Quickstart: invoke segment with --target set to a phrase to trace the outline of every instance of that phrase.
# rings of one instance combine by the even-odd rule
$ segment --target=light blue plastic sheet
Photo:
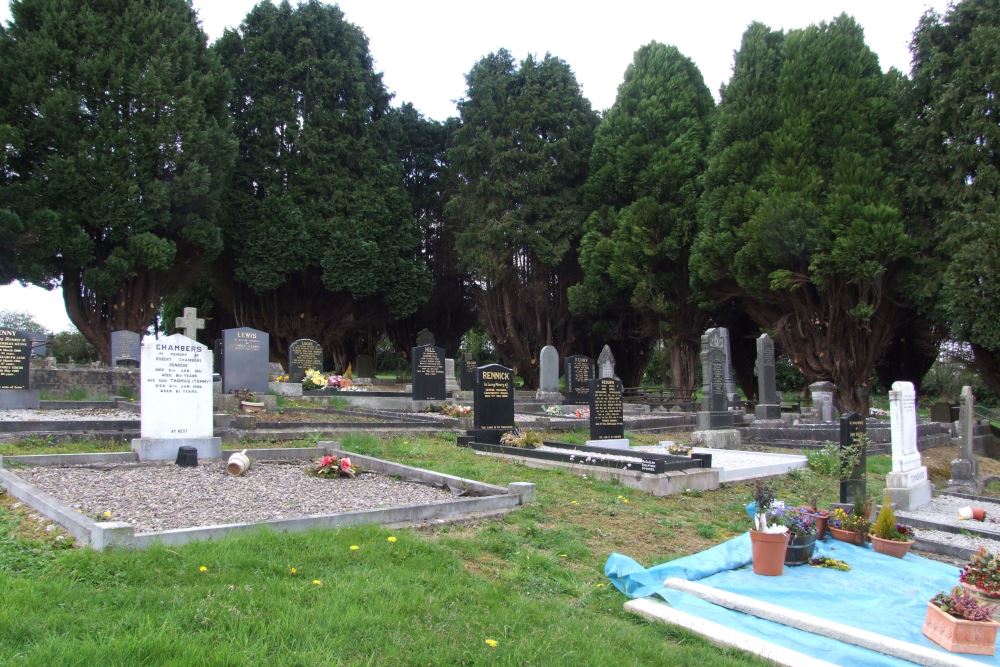
[[[852,569],[848,572],[808,566],[786,567],[781,577],[758,576],[752,573],[749,532],[707,550],[647,569],[629,557],[613,553],[606,562],[605,573],[616,587],[630,598],[658,596],[675,608],[836,664],[856,666],[911,665],[905,661],[707,603],[692,595],[664,588],[663,581],[670,577],[682,578],[856,627],[948,653],[921,634],[927,602],[935,593],[953,588],[958,582],[959,568],[911,554],[899,559],[876,553],[869,547],[860,547],[835,540],[817,541],[815,556],[828,556],[848,562]],[[996,656],[959,655],[991,665],[1000,664]]]

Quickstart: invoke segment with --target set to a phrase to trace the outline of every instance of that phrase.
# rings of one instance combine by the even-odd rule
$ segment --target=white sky
[[[501,3],[470,0],[343,0],[338,3],[350,22],[360,27],[368,37],[370,50],[396,105],[410,101],[423,115],[440,120],[457,114],[454,102],[465,94],[465,75],[480,57],[505,47],[517,58],[549,53],[566,61],[575,73],[585,95],[597,111],[610,107],[635,50],[653,40],[676,46],[699,66],[708,86],[718,98],[719,86],[730,77],[733,54],[747,25],[755,19],[777,29],[792,29],[827,20],[845,11],[864,27],[868,45],[878,54],[883,68],[895,67],[908,73],[910,61],[908,43],[919,18],[929,7],[944,12],[947,0],[720,0],[706,2],[670,0],[618,0],[610,3],[593,0],[507,0]],[[70,327],[60,294],[11,286],[0,286],[0,310],[30,311],[38,322],[57,332]],[[210,41],[218,38],[226,28],[236,28],[256,2],[249,0],[193,0]],[[0,21],[8,22],[11,14],[5,2],[0,11]]]

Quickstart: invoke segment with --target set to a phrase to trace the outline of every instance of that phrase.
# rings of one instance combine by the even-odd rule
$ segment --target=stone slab
[[[26,389],[0,389],[0,409],[40,409],[40,390]]]
[[[701,454],[712,454],[712,467],[721,469],[719,482],[735,482],[783,475],[794,469],[804,469],[809,465],[806,456],[777,453],[716,449],[704,447],[694,447],[691,452]]]
[[[289,382],[269,382],[269,391],[273,394],[290,397],[302,397],[302,387],[301,383]]]
[[[699,430],[693,431],[691,435],[691,442],[696,445],[708,448],[717,449],[739,449],[741,445],[741,435],[738,429],[728,428],[730,429]]]
[[[733,413],[728,411],[724,412],[713,412],[699,411],[697,414],[698,426],[699,430],[722,429],[730,429],[734,426],[735,422]]]
[[[895,507],[902,511],[912,511],[930,503],[932,496],[932,486],[927,479],[912,486],[900,488],[886,486],[885,491],[889,496],[891,502],[895,504]]]
[[[584,443],[588,446],[599,447],[606,447],[626,450],[630,449],[630,440],[626,438],[620,438],[616,439],[588,440]]]
[[[758,404],[754,409],[754,415],[757,420],[781,420],[782,418],[781,406],[776,404]]]
[[[140,461],[175,461],[179,447],[190,446],[197,448],[199,460],[206,459],[219,459],[222,455],[222,448],[221,437],[199,438],[134,438],[131,443],[132,451],[137,453]]]

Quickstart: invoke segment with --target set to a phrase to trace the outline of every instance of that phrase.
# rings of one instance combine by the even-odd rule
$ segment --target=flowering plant
[[[354,478],[358,471],[349,458],[345,457],[340,458],[330,455],[324,455],[310,472],[313,476],[322,477],[345,477]]]
[[[784,511],[784,502],[776,501],[774,492],[769,483],[762,479],[758,479],[754,482],[752,512],[755,529],[759,532],[770,533],[786,533],[789,529],[780,523],[769,525],[769,518],[773,519],[775,515],[773,512]]]
[[[834,509],[830,516],[829,521],[830,525],[838,529],[865,534],[869,532],[870,523],[865,513],[857,508],[849,515],[841,508]]]
[[[815,517],[810,507],[785,508],[782,502],[780,507],[773,507],[769,512],[772,523],[784,525],[792,537],[802,537],[816,534]]]
[[[972,621],[990,621],[995,610],[995,606],[981,603],[970,593],[956,586],[951,593],[938,593],[932,598],[931,603],[938,607],[943,611],[956,618]]]
[[[334,374],[327,377],[327,386],[331,388],[345,390],[351,387],[352,382],[349,376],[345,375],[338,375]]]
[[[588,406],[584,408],[579,408],[574,411],[573,416],[577,418],[585,419],[590,417],[590,411]]]
[[[307,369],[304,374],[302,385],[303,390],[316,390],[321,389],[327,386],[327,379],[318,371],[314,369]]]
[[[964,567],[960,577],[960,581],[975,587],[990,596],[1000,597],[1000,555],[994,554],[984,547],[980,547],[973,555],[968,564]]]

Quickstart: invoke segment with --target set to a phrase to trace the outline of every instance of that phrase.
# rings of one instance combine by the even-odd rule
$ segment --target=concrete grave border
[[[138,463],[138,457],[132,452],[112,453],[9,456],[0,458],[0,486],[35,510],[61,525],[83,545],[101,551],[109,547],[144,549],[156,544],[179,545],[194,541],[221,539],[228,536],[269,529],[281,532],[299,532],[316,528],[329,528],[376,523],[393,527],[415,526],[430,523],[445,523],[501,515],[534,500],[534,483],[515,482],[503,487],[405,465],[339,449],[336,442],[320,442],[316,448],[254,449],[246,451],[253,459],[312,459],[325,455],[348,456],[363,469],[397,477],[402,480],[448,487],[454,495],[455,499],[428,503],[250,523],[222,524],[136,534],[133,525],[123,522],[101,522],[93,520],[22,479],[5,467],[11,464],[52,466],[99,463]],[[236,450],[222,452],[226,458]]]

